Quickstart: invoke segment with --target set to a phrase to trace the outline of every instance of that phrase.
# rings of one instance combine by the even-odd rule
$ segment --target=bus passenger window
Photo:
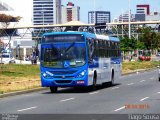
[[[92,61],[93,60],[94,50],[94,40],[91,40],[91,38],[88,42],[88,51],[89,57],[89,61]]]

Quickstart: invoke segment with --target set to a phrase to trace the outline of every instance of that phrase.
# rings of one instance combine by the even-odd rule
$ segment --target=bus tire
[[[92,89],[95,90],[97,85],[97,75],[95,71],[94,73],[93,82]]]
[[[110,85],[113,86],[114,84],[114,70],[112,70],[111,78]]]
[[[58,89],[58,87],[54,87],[56,86],[52,87],[54,86],[50,87],[51,94],[52,93],[56,93]]]

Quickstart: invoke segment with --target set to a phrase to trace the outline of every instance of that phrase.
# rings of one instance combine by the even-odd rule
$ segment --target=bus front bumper
[[[41,77],[42,87],[48,87],[52,86],[63,87],[67,87],[82,86],[88,86],[88,83],[87,80],[88,82],[87,78],[75,79],[66,79],[62,80],[64,79],[59,80],[57,79],[58,80],[52,79],[46,79]]]

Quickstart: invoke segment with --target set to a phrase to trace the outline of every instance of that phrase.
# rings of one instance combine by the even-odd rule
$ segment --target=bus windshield
[[[75,42],[59,43],[55,42],[55,43],[46,44],[42,45],[42,51],[41,62],[44,67],[61,68],[76,67],[83,66],[86,62],[86,54],[85,43],[83,42]]]

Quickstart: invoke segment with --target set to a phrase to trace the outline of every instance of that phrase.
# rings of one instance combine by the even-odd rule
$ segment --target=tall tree
[[[8,26],[10,22],[17,22],[22,18],[20,16],[14,17],[10,15],[2,14],[0,14],[0,21],[3,26],[3,27],[7,27]]]
[[[142,29],[142,33],[140,37],[140,42],[143,42],[145,46],[145,47],[147,50],[151,50],[156,49],[160,47],[160,34],[154,31],[152,31],[151,27],[145,27]]]
[[[129,39],[128,37],[124,37],[120,39],[120,46],[122,51],[132,51],[137,49],[137,40],[134,38]]]
[[[11,22],[20,22],[18,21],[22,18],[20,16],[12,17],[14,16],[4,14],[0,14],[0,22],[2,26],[0,30],[0,37],[3,36],[3,31],[4,33],[3,28],[5,29],[10,23]],[[0,44],[0,48],[4,47],[2,46],[4,45]],[[13,31],[13,29],[9,29],[8,31]]]

